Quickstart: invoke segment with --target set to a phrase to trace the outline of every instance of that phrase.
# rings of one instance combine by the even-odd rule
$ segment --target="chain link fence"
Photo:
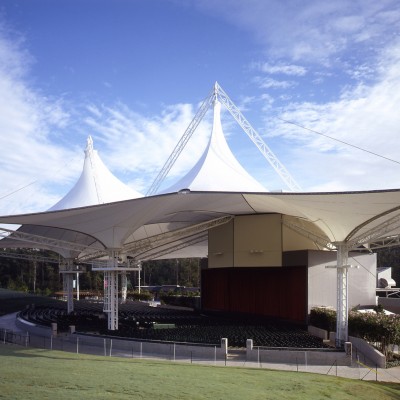
[[[276,369],[297,372],[308,372],[364,380],[400,382],[400,371],[393,372],[372,365],[362,354],[354,353],[345,366],[339,357],[337,360],[328,359],[318,365],[309,362],[316,350],[292,352],[292,359],[280,362],[279,353],[283,350],[272,350],[260,353],[255,360],[248,361],[245,349],[228,349],[226,339],[218,345],[191,344],[144,341],[76,334],[50,335],[42,335],[4,329],[0,329],[0,343],[4,345],[12,343],[20,346],[62,351],[74,353],[110,357],[122,357],[136,359],[155,359],[222,366],[227,366]]]

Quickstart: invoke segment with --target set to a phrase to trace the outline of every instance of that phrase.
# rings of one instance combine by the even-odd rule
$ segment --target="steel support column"
[[[348,248],[345,242],[337,243],[337,310],[336,333],[336,347],[341,348],[348,339],[348,267],[349,269],[348,260]]]
[[[67,302],[67,313],[69,314],[74,311],[73,294],[73,274],[69,274],[65,273],[63,275],[63,290],[65,294],[65,298]]]
[[[63,281],[63,288],[64,298],[67,302],[67,313],[69,314],[74,311],[73,294],[73,279],[74,275],[73,266],[73,259],[66,259],[64,264],[60,269],[60,273],[62,273]]]
[[[80,291],[79,276],[79,272],[77,272],[76,275],[76,298],[79,302],[80,298]]]
[[[118,251],[110,250],[108,263],[107,267],[110,269],[104,271],[104,303],[103,310],[108,316],[108,330],[118,330],[118,272],[116,269],[118,265],[117,259],[118,255]]]
[[[104,305],[103,310],[108,316],[108,330],[118,330],[118,273],[115,271],[104,271]]]
[[[141,291],[141,274],[142,264],[139,260],[138,267],[138,292],[140,295]]]
[[[128,283],[126,271],[122,271],[124,272],[121,272],[121,303],[125,303],[127,298],[127,281]]]

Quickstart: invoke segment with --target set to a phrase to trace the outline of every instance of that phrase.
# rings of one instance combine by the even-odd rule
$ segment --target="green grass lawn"
[[[367,382],[314,374],[242,368],[206,366],[132,359],[124,359],[79,355],[71,353],[24,348],[0,343],[0,399],[58,399],[149,399],[227,399],[231,400],[272,399],[349,399],[383,400],[400,398],[400,384]]]

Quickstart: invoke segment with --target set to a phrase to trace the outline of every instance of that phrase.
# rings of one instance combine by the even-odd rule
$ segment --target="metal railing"
[[[341,364],[340,360],[334,360],[330,358],[317,364],[311,362],[312,354],[315,354],[315,349],[302,351],[302,356],[298,350],[293,351],[293,359],[280,359],[274,357],[282,354],[282,350],[272,350],[268,352],[262,351],[262,348],[253,348],[258,353],[255,360],[248,361],[245,349],[230,349],[226,352],[222,346],[214,345],[199,345],[168,342],[141,341],[108,337],[73,334],[54,335],[40,335],[27,332],[17,332],[7,329],[0,329],[0,345],[14,344],[19,346],[61,351],[73,353],[110,357],[122,357],[136,359],[155,359],[212,365],[259,368],[270,368],[296,372],[308,372],[364,380],[374,380],[400,382],[399,378],[387,370],[371,366],[365,358],[358,354],[354,354],[354,359],[347,365]],[[272,357],[272,352],[276,353]]]

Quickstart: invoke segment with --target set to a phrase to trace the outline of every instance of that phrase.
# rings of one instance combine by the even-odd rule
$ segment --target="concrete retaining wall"
[[[168,342],[154,342],[126,339],[122,339],[109,337],[105,338],[79,334],[70,335],[71,339],[78,337],[81,345],[91,345],[100,348],[105,347],[107,356],[111,352],[114,356],[130,354],[141,355],[144,357],[149,356],[166,356],[172,359],[212,359],[224,360],[226,356],[228,344],[225,338],[221,339],[221,344],[213,346],[174,343]]]
[[[328,338],[328,331],[327,331],[323,329],[319,328],[309,325],[308,328],[308,332],[312,335],[320,338],[324,340],[327,340]]]
[[[16,321],[16,325],[20,330],[24,332],[28,332],[31,334],[40,336],[51,337],[53,332],[51,328],[49,327],[44,326],[35,324],[27,321],[17,316]]]
[[[358,338],[349,336],[349,340],[353,346],[353,357],[356,349],[364,355],[380,368],[386,368],[386,357],[367,342],[365,340]]]
[[[272,349],[254,348],[252,339],[248,339],[246,343],[246,361],[270,363],[282,363],[306,365],[331,365],[335,363],[342,366],[347,366],[351,365],[351,357],[347,356],[345,352],[341,350],[298,349],[294,350],[284,349]]]
[[[220,345],[211,346],[143,341],[101,337],[85,335],[71,334],[70,338],[73,342],[77,336],[82,344],[102,348],[106,340],[107,354],[111,350],[113,355],[132,353],[153,356],[161,355],[170,357],[175,359],[182,358],[215,359],[225,359],[228,353],[228,342],[226,338],[221,339]],[[246,345],[246,357],[247,361],[259,362],[282,363],[310,365],[331,365],[335,362],[339,365],[351,365],[351,359],[344,351],[336,350],[330,350],[298,349],[294,350],[282,349],[253,348],[253,339],[248,339]],[[386,368],[386,357],[364,340],[350,336],[349,340],[353,347],[353,359],[356,350],[364,355],[374,364],[381,368]],[[16,326],[24,332],[49,338],[55,336],[52,328],[33,324],[17,317]],[[313,327],[308,328],[311,333],[324,339],[328,336],[326,331]],[[333,344],[335,341],[335,332],[329,332],[329,338]]]
[[[355,359],[355,354],[358,352],[367,358],[369,362],[372,362],[373,366],[377,366],[381,368],[386,368],[386,357],[367,342],[360,338],[349,336],[348,340],[352,343],[352,349],[353,359]],[[336,336],[336,332],[330,332],[329,335],[331,342],[335,343]]]
[[[63,335],[62,341],[65,346],[68,342],[75,343],[78,336],[80,346],[88,346],[91,348],[98,348],[101,355],[103,347],[107,348],[105,352],[108,356],[110,352],[114,355],[124,355],[133,353],[145,356],[168,356],[172,358],[220,359],[225,359],[228,352],[228,340],[222,337],[220,345],[205,345],[183,344],[164,342],[154,342],[126,339],[115,338],[78,334],[74,333],[76,327],[69,327],[72,328],[69,335]],[[26,321],[21,318],[16,318],[16,326],[24,332],[28,332],[32,335],[48,338],[54,337],[54,345],[56,342],[56,329],[39,325]]]

